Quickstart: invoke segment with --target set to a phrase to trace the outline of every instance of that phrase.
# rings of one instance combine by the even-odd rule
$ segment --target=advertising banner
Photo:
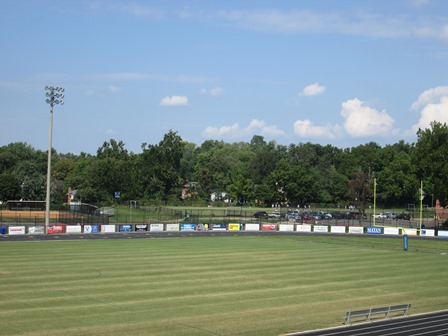
[[[331,226],[330,229],[331,232],[334,233],[344,233],[345,235],[346,231],[346,227],[344,226]]]
[[[286,232],[294,231],[294,225],[292,224],[279,224],[279,231],[288,231]]]
[[[352,226],[354,227],[349,227],[348,233],[351,234],[363,234],[364,232],[364,228],[361,226]]]
[[[245,231],[259,231],[260,229],[260,225],[258,224],[253,224],[249,223],[245,225]]]
[[[209,229],[209,224],[197,224],[196,230],[199,231],[208,231]]]
[[[408,229],[403,229],[403,234],[407,234],[409,236],[416,236],[417,234],[417,229],[410,229],[406,228]]]
[[[115,225],[101,225],[101,232],[104,233],[114,233],[116,230]]]
[[[82,227],[79,225],[67,225],[66,228],[66,233],[81,233],[82,231]]]
[[[437,234],[438,237],[442,237],[444,238],[448,237],[448,231],[440,230],[439,230]]]
[[[242,227],[243,226],[238,223],[229,223],[228,226],[228,230],[231,231],[239,231]]]
[[[423,229],[420,234],[421,236],[425,236],[434,237],[435,235],[435,230],[431,229]]]
[[[45,234],[45,227],[43,226],[31,226],[29,227],[28,228],[28,234],[32,235]]]
[[[227,225],[224,223],[216,223],[212,224],[212,230],[219,231],[226,231],[227,229]]]
[[[395,228],[385,227],[384,230],[384,234],[387,235],[398,235],[400,234],[399,230],[400,230],[399,228]]]
[[[98,233],[99,231],[99,226],[97,225],[85,225],[84,228],[84,233],[90,234],[93,233]]]
[[[382,234],[382,228],[380,227],[367,227],[367,229],[366,233],[369,234]]]
[[[277,231],[277,225],[275,224],[262,224],[261,226],[261,230],[264,231]]]
[[[18,235],[25,234],[25,226],[10,226],[8,229],[8,234],[11,235]]]
[[[150,224],[150,231],[158,231],[156,232],[164,231],[164,224]]]
[[[120,224],[118,227],[118,232],[132,232],[132,224]]]
[[[328,233],[328,226],[316,225],[314,225],[313,228],[313,232],[324,233]]]
[[[299,232],[311,232],[311,225],[307,224],[301,224],[303,225],[297,224],[296,227],[296,231]]]
[[[49,226],[48,229],[47,233],[50,234],[59,234],[64,233],[64,227],[60,225],[55,225],[57,226]]]
[[[195,229],[195,224],[181,224],[180,229],[182,231],[194,231]]]
[[[166,224],[166,231],[179,231],[179,224]]]
[[[144,231],[148,231],[148,225],[146,224],[135,224],[135,231],[137,232]]]

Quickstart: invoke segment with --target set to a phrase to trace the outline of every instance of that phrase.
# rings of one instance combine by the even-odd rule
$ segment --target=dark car
[[[256,212],[253,216],[255,218],[267,218],[268,216],[267,212],[265,211],[260,211]]]
[[[402,214],[397,214],[395,218],[395,219],[410,220],[410,216],[409,214],[401,213]]]

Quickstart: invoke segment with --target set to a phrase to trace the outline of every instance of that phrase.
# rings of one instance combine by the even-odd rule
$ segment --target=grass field
[[[286,237],[202,237],[145,239],[15,242],[0,242],[0,335],[62,335],[67,336],[94,335],[278,335],[289,332],[341,325],[346,310],[405,303],[412,303],[410,314],[439,310],[448,308],[448,294],[446,287],[448,276],[448,241],[409,239],[409,251],[404,252],[402,239],[382,238],[302,236]]]

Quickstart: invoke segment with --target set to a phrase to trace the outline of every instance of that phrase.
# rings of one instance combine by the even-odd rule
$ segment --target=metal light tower
[[[64,94],[61,93],[65,91],[62,87],[45,86],[47,100],[46,101],[50,106],[50,118],[49,139],[48,154],[47,177],[46,204],[45,229],[45,234],[47,234],[50,221],[50,187],[51,165],[52,143],[52,139],[53,117],[53,106],[59,104],[64,105]]]

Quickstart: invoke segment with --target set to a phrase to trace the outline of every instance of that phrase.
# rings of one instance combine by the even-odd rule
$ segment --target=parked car
[[[281,216],[280,212],[276,211],[269,213],[268,216],[270,218],[280,218]]]
[[[371,216],[377,219],[385,219],[387,218],[386,214],[385,214],[382,213],[373,215]]]
[[[253,216],[255,218],[267,218],[268,216],[267,212],[265,211],[260,211],[256,212]]]
[[[410,220],[410,215],[405,213],[400,213],[402,214],[397,214],[395,218],[395,219],[399,220],[397,219],[406,220]]]
[[[393,212],[386,212],[385,214],[387,219],[394,219],[396,218],[396,214]]]

